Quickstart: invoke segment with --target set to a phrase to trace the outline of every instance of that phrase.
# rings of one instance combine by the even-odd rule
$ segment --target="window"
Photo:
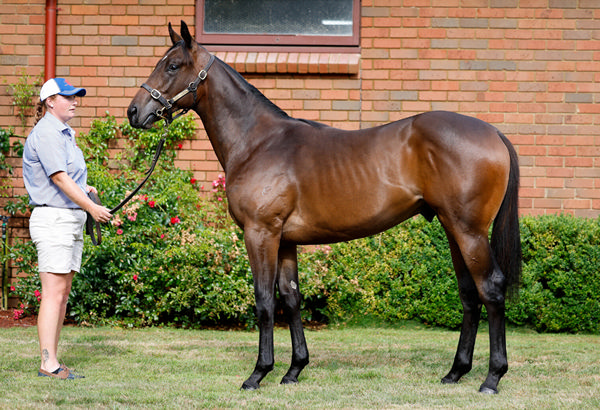
[[[274,50],[297,51],[301,49],[313,49],[325,52],[343,52],[344,47],[349,52],[357,52],[359,45],[359,32],[360,0],[197,0],[197,18],[196,22],[197,38],[201,44],[209,46],[213,50],[239,50],[266,51]]]

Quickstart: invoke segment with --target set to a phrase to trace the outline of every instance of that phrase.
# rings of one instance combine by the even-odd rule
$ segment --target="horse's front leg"
[[[290,330],[292,345],[292,360],[291,365],[288,371],[281,381],[282,384],[292,384],[298,382],[298,376],[303,369],[309,362],[309,355],[303,329],[300,306],[301,304],[301,297],[298,280],[297,247],[292,244],[282,244],[279,253],[279,266],[278,285],[280,296],[283,301],[285,311]]]
[[[257,316],[259,328],[259,350],[257,362],[254,370],[250,377],[243,383],[242,389],[249,390],[259,389],[261,380],[273,369],[274,364],[273,341],[273,335],[275,308],[275,289],[279,242],[279,238],[265,229],[259,229],[245,228],[245,241],[254,282],[255,299]]]

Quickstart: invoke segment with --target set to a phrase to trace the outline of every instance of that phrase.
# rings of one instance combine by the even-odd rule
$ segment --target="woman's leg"
[[[60,364],[57,357],[58,343],[66,312],[67,303],[71,288],[74,272],[72,271],[67,274],[60,274],[45,272],[40,272],[40,277],[42,285],[42,295],[38,317],[38,336],[40,345],[41,359],[40,369],[51,372],[59,368]]]

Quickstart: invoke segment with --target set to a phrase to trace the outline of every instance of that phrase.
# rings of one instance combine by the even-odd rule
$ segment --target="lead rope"
[[[153,160],[150,167],[146,172],[146,176],[130,194],[115,207],[109,211],[113,215],[135,196],[152,174],[158,161],[168,134],[168,127],[170,123],[165,117],[163,127],[163,135],[157,146]],[[89,234],[93,245],[95,246],[101,244],[101,234],[100,223],[96,222],[88,212],[86,223],[86,233]],[[88,195],[92,201],[99,205],[102,204],[98,195],[90,191]]]

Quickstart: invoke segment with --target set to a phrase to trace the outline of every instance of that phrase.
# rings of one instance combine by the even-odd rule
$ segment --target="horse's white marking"
[[[171,50],[160,60],[161,62],[165,60],[169,55],[171,53],[175,50],[173,49]]]
[[[293,281],[290,281],[290,285],[293,290],[296,290],[297,288],[297,283],[296,285],[295,281],[291,280]]]

